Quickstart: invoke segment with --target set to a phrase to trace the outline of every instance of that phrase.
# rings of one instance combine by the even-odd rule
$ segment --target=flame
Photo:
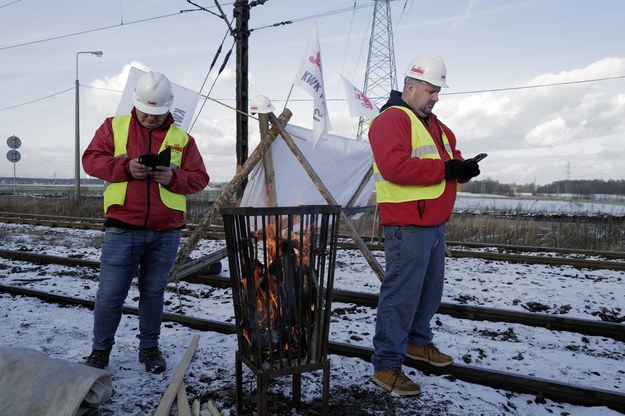
[[[276,224],[268,223],[264,229],[251,233],[255,238],[255,250],[252,269],[253,277],[254,299],[247,299],[248,302],[255,301],[256,316],[247,318],[256,320],[259,330],[272,336],[272,331],[282,331],[279,323],[284,321],[284,311],[278,293],[280,289],[277,277],[271,272],[276,261],[292,254],[291,258],[295,260],[295,267],[308,266],[310,262],[310,231],[306,230],[302,235],[297,232],[289,233],[287,229],[277,234]],[[301,328],[295,323],[286,330],[291,334],[289,338],[294,344],[290,346],[287,339],[282,339],[282,343],[263,345],[262,348],[271,347],[271,351],[263,351],[263,353],[269,355],[279,352],[278,350],[296,352],[303,346],[299,345],[301,337]],[[247,324],[242,323],[242,335],[250,348],[255,344]],[[240,282],[244,293],[248,294],[248,277],[243,277]],[[264,253],[266,257],[267,265],[263,264],[260,259],[265,260]],[[292,280],[294,276],[281,276]]]

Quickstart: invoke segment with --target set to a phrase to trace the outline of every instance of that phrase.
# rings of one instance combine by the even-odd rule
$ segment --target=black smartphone
[[[479,162],[484,159],[488,155],[485,153],[481,153],[468,160],[472,161]]]

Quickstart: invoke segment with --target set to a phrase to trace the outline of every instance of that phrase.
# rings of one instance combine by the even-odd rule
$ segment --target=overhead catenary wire
[[[506,87],[502,88],[464,91],[445,93],[441,93],[438,95],[458,95],[477,94],[493,92],[498,92],[513,91],[527,89],[533,89],[580,84],[595,82],[611,81],[614,80],[625,79],[625,75],[618,75],[611,77],[606,77],[582,80],[545,84],[532,85],[513,87]],[[23,103],[2,108],[0,108],[0,111],[4,111],[23,106],[47,99],[74,89],[73,87],[46,96]],[[292,101],[305,102],[312,101],[312,98],[306,98],[302,99],[271,99],[275,102],[285,102]],[[325,101],[344,101],[347,99],[341,98],[330,98]],[[87,88],[92,88],[111,91],[120,92],[115,90],[97,87],[85,86]],[[212,100],[221,101],[231,101],[235,98],[220,98]],[[224,62],[221,70],[223,70]]]
[[[6,46],[0,47],[0,51],[46,42],[65,38],[87,34],[109,29],[156,20],[177,16],[183,13],[192,12],[197,10],[181,10],[181,11],[174,13],[147,18],[132,21],[124,23],[123,22],[118,24],[105,26],[72,33],[50,37]]]
[[[354,12],[352,10],[364,8],[371,7],[375,4],[373,3],[349,7],[321,13],[307,16],[295,19],[287,20],[251,29],[250,28],[250,32],[257,30],[261,30],[269,28],[291,24],[298,23],[309,20],[313,20],[321,17],[325,17],[337,14],[348,12]]]
[[[226,23],[228,30],[224,35],[212,61],[204,80],[200,88],[199,92],[200,96],[202,92],[210,74],[216,63],[218,58],[221,54],[222,48],[229,33],[234,34],[232,25],[234,18],[232,18],[229,22],[218,0],[213,0],[220,13],[218,17],[222,19]],[[209,91],[206,95],[205,98],[188,131],[191,132],[203,110],[206,103],[206,100],[212,91],[216,83],[224,69],[230,57],[235,44],[234,42],[226,55]],[[190,0],[186,0],[190,3],[196,5]],[[204,10],[209,11],[203,8],[201,8]]]
[[[14,1],[13,1],[3,5],[0,5],[0,8],[3,8],[19,2],[22,0],[16,0]]]

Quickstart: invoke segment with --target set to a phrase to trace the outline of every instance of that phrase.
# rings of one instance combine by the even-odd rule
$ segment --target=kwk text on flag
[[[327,107],[322,70],[321,57],[316,21],[313,26],[305,52],[299,68],[295,78],[294,84],[298,86],[312,96],[314,100],[313,119],[313,145],[315,145],[321,135],[331,129]]]

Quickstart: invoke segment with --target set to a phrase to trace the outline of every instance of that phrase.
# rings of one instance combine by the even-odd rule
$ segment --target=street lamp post
[[[79,90],[78,67],[78,58],[79,54],[91,54],[99,57],[103,56],[103,51],[81,51],[76,53],[76,68],[75,91],[75,180],[75,200],[77,204],[80,200],[80,134],[79,111]]]

